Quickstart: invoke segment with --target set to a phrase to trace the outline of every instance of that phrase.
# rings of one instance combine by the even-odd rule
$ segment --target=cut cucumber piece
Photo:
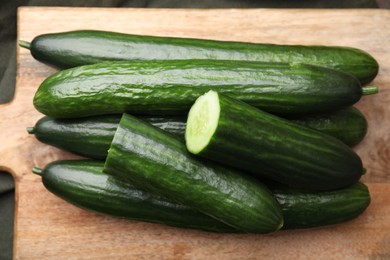
[[[249,233],[268,233],[280,229],[283,225],[283,219],[280,207],[270,191],[257,180],[241,172],[210,161],[196,158],[188,152],[184,143],[172,135],[130,115],[124,114],[120,122],[108,153],[103,172],[132,183],[141,189],[165,198],[174,202],[188,206],[239,230]]]
[[[190,111],[187,121],[187,126],[185,135],[187,148],[191,153],[267,178],[295,187],[313,190],[330,190],[349,186],[357,182],[363,173],[361,158],[349,147],[336,138],[270,114],[240,101],[210,90],[196,101]]]

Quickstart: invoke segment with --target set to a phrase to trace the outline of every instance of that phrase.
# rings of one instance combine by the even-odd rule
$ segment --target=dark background
[[[16,74],[16,12],[18,6],[63,6],[86,7],[120,7],[124,8],[128,7],[149,8],[383,8],[390,9],[390,0],[290,0],[200,0],[196,1],[182,0],[134,0],[130,1],[122,0],[67,0],[50,1],[48,0],[1,0],[0,5],[0,104],[8,102],[12,99],[14,93]],[[7,259],[12,259],[13,237],[13,229],[14,223],[13,219],[14,209],[14,184],[12,176],[7,173],[0,172],[0,260]]]

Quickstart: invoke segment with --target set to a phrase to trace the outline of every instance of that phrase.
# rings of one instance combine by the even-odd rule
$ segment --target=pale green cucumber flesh
[[[218,94],[214,91],[210,91],[198,98],[195,103],[192,107],[189,112],[185,134],[186,144],[188,149],[191,153],[196,154],[200,151],[206,146],[213,135],[218,125],[218,121],[220,109],[219,104],[218,98]]]

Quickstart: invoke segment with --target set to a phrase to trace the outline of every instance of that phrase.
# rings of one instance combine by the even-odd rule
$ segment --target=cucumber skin
[[[42,175],[43,184],[48,190],[61,198],[81,208],[98,213],[129,219],[158,223],[184,228],[193,228],[212,232],[235,233],[239,231],[192,209],[183,205],[176,204],[141,190],[130,183],[124,182],[102,172],[104,162],[84,160],[68,160],[66,161],[55,161],[46,166]],[[284,224],[283,229],[309,228],[341,223],[355,218],[365,210],[370,203],[370,195],[367,187],[361,183],[357,183],[347,188],[333,191],[313,193],[293,189],[277,183],[266,182],[267,187],[271,189],[281,207],[284,217]]]
[[[361,159],[350,147],[333,137],[267,113],[230,97],[218,93],[220,110],[218,125],[207,146],[196,155],[249,172],[255,175],[277,181],[293,187],[311,190],[331,190],[350,186],[359,180],[363,172]]]
[[[368,123],[365,117],[358,109],[353,107],[349,107],[349,108],[337,111],[333,113],[324,114],[320,115],[310,115],[298,118],[289,118],[289,120],[293,122],[319,131],[324,133],[335,137],[344,143],[351,147],[352,147],[359,143],[365,136],[367,132],[368,127]]]
[[[105,160],[111,143],[120,120],[121,115],[107,115],[101,116],[73,119],[63,119],[63,120],[46,117],[41,118],[34,126],[32,132],[38,140],[42,142],[88,158],[95,159]],[[350,146],[355,145],[363,139],[367,131],[367,122],[363,114],[357,108],[351,107],[350,108],[320,116],[308,116],[289,120],[320,131],[327,134],[334,136]],[[147,122],[166,131],[179,136],[180,140],[184,140],[184,136],[186,121],[186,117],[176,116],[168,116],[164,117],[152,116],[139,116],[138,118]]]
[[[69,119],[56,119],[48,117],[42,117],[34,126],[30,133],[35,135],[36,138],[43,143],[71,152],[78,155],[93,159],[104,160],[107,156],[108,151],[121,117],[121,115],[105,115],[92,117]],[[184,117],[152,117],[139,117],[150,123],[166,131],[176,135],[184,142],[185,121]]]
[[[105,162],[84,160],[70,160],[68,161],[56,161],[47,165],[43,171],[42,180],[45,187],[50,191],[61,198],[81,208],[98,213],[129,219],[163,224],[171,226],[186,228],[191,228],[214,232],[220,232],[237,233],[235,229],[201,213],[191,209],[185,206],[170,202],[160,197],[151,195],[146,192],[136,188],[132,185],[115,178],[102,172]]]
[[[310,192],[306,192],[280,185],[275,183],[273,184],[268,183],[267,185],[272,191],[281,207],[285,219],[284,229],[290,229],[307,228],[331,225],[341,223],[355,218],[363,212],[369,205],[371,201],[370,194],[367,186],[359,181],[351,186],[341,189],[329,191],[324,191],[316,193]]]
[[[269,112],[284,115],[302,115],[335,111],[349,106],[359,101],[363,92],[360,84],[356,78],[348,74],[334,70],[321,67],[302,64],[261,63],[237,61],[203,60],[169,60],[165,61],[135,61],[109,62],[78,67],[58,72],[44,80],[35,94],[33,102],[36,109],[45,115],[56,118],[74,118],[107,114],[120,114],[127,112],[132,114],[175,115],[181,115],[186,114],[197,97],[212,89],[229,95]]]
[[[275,231],[281,228],[283,224],[283,219],[281,211],[274,197],[266,187],[254,179],[236,171],[211,162],[198,159],[189,154],[183,142],[160,129],[143,122],[132,116],[124,114],[116,132],[107,157],[103,171],[118,178],[129,181],[138,187],[173,201],[190,207],[197,210],[241,231],[248,233],[267,233]]]
[[[114,135],[120,120],[120,115],[104,115],[104,116],[85,118],[80,118],[69,120],[59,120],[47,117],[43,117],[38,121],[30,132],[32,134],[40,141],[44,143],[88,158],[105,160],[109,147]]]
[[[41,35],[34,38],[30,46],[33,57],[47,64],[61,69],[113,60],[183,59],[207,59],[230,60],[247,60],[267,62],[291,62],[313,64],[340,70],[350,73],[358,78],[363,85],[374,79],[378,72],[378,63],[370,54],[355,48],[332,46],[311,46],[289,45],[259,44],[196,39],[132,35],[109,32],[84,30]]]

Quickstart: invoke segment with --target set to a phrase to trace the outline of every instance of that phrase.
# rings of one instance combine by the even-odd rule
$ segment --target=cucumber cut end
[[[185,133],[185,137],[187,149],[193,154],[197,154],[203,150],[207,146],[216,130],[218,125],[220,110],[219,100],[218,93],[214,91],[210,91],[205,94],[199,97],[191,108],[188,115]]]

